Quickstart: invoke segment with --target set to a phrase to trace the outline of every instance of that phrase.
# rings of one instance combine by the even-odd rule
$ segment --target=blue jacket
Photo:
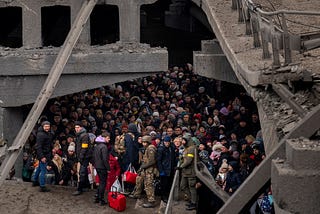
[[[157,163],[160,176],[168,176],[172,175],[176,164],[175,165],[176,160],[175,155],[175,151],[171,143],[169,147],[165,147],[162,143],[158,148],[157,153]]]

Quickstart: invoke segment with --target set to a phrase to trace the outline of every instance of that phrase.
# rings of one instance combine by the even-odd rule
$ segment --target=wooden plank
[[[98,0],[84,0],[81,8],[61,49],[53,65],[40,93],[37,98],[23,125],[13,142],[12,147],[15,148],[19,147],[21,149],[10,151],[0,168],[0,186],[1,186],[20,153],[31,132],[53,92],[64,68],[79,37],[92,11]]]

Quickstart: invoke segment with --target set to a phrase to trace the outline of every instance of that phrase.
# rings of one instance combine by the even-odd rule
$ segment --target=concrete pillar
[[[21,128],[23,123],[23,116],[21,108],[0,108],[0,123],[1,121],[0,128],[0,133],[3,134],[3,138],[7,141],[9,147],[11,146],[14,139]],[[15,177],[17,177],[21,178],[23,161],[22,163],[22,154],[21,152],[15,164],[15,170],[16,172]]]
[[[79,46],[86,45],[90,45],[91,41],[90,28],[90,18],[89,18],[83,29],[81,34],[78,40],[77,45],[81,45]],[[80,0],[72,0],[70,1],[71,13],[71,26],[74,21],[79,11],[80,10],[83,3],[83,0],[79,1]]]
[[[26,48],[37,48],[42,46],[42,42],[41,23],[41,7],[38,5],[34,3],[35,4],[29,4],[28,7],[22,7],[22,28],[23,42],[23,46]]]
[[[320,153],[320,141],[311,141],[308,139],[293,139],[286,141],[286,160],[273,160],[271,173],[272,179],[272,190],[274,198],[275,208],[275,213],[281,213],[285,211],[288,213],[319,213],[320,200],[319,199],[320,195],[319,191],[320,187],[320,161],[319,157]]]
[[[108,4],[117,5],[119,9],[119,21],[120,27],[119,25],[120,37],[120,42],[140,42],[140,9],[141,5],[146,4],[151,4],[157,1],[158,0],[129,0],[125,1],[121,0],[110,0],[112,1]]]

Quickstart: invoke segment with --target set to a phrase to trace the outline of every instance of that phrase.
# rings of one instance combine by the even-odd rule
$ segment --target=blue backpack
[[[261,211],[265,212],[269,212],[269,214],[272,210],[272,204],[271,200],[270,200],[268,195],[267,195],[263,196],[263,197],[261,201],[260,207]]]

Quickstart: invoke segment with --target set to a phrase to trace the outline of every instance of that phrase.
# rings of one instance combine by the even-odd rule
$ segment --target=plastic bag
[[[119,179],[116,179],[112,185],[110,189],[110,191],[115,192],[115,191],[118,192],[123,192],[123,190],[120,182]]]
[[[136,178],[138,174],[137,173],[133,166],[132,167],[131,162],[128,167],[127,171],[124,172],[123,181],[133,184],[137,183],[136,182]]]

